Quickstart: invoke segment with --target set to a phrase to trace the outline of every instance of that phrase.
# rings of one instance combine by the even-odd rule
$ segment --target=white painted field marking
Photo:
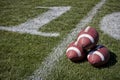
[[[17,26],[8,27],[2,26],[0,26],[0,30],[4,30],[9,31],[23,33],[29,33],[30,34],[43,36],[50,37],[55,37],[59,36],[59,33],[50,33],[40,32],[39,29],[40,28],[44,25],[48,23],[54,19],[58,18],[60,16],[64,13],[68,11],[68,9],[69,11],[71,7],[70,6],[64,7],[60,6],[62,7],[36,7],[39,8],[46,8],[51,9],[46,12],[38,16],[38,17],[31,20],[28,20],[28,21]]]
[[[112,37],[116,39],[120,39],[120,12],[116,12],[105,16],[101,21],[100,24],[101,30],[105,31],[103,32],[106,33]]]
[[[45,79],[51,72],[51,71],[55,66],[58,61],[59,63],[59,58],[64,54],[66,47],[69,43],[73,41],[74,38],[75,40],[75,38],[81,29],[81,28],[86,26],[87,24],[91,22],[93,17],[97,14],[98,11],[102,6],[105,2],[107,0],[102,0],[94,7],[93,8],[87,15],[87,16],[82,19],[79,24],[77,24],[75,29],[73,29],[71,33],[67,35],[67,37],[63,39],[64,40],[60,43],[62,44],[60,44],[55,48],[53,50],[48,57],[44,58],[46,59],[44,60],[39,68],[39,69],[36,70],[29,78],[29,80],[45,80]]]

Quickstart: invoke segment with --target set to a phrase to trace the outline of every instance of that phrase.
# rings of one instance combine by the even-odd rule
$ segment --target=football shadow
[[[82,60],[78,61],[71,61],[76,64],[80,64],[86,62],[88,60],[86,59],[83,60],[81,61]]]
[[[117,58],[116,54],[110,51],[110,58],[108,62],[104,65],[100,67],[96,67],[99,68],[101,69],[102,68],[108,68],[116,64],[117,62],[116,58]]]
[[[110,57],[109,61],[105,64],[99,67],[93,66],[96,68],[102,69],[103,68],[108,68],[116,64],[117,62],[116,58],[117,58],[116,54],[110,51]],[[88,61],[87,58],[87,56],[84,60],[80,61],[72,61],[73,63],[78,64],[83,63]]]
[[[80,64],[86,62],[87,62],[87,58],[86,56],[83,60],[73,61],[72,62],[76,64]]]

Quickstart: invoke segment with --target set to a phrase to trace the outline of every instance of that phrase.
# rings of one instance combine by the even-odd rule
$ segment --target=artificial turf
[[[88,63],[87,58],[85,61],[78,63],[74,63],[69,60],[66,56],[64,52],[64,56],[60,58],[60,60],[57,64],[57,65],[51,73],[47,78],[47,80],[118,80],[120,79],[119,74],[120,76],[120,57],[119,59],[120,55],[120,49],[119,51],[120,47],[120,40],[117,40],[111,37],[107,34],[106,34],[102,31],[100,29],[100,22],[101,20],[105,15],[120,11],[120,4],[119,6],[120,1],[118,0],[107,0],[105,4],[99,11],[97,15],[93,18],[92,22],[87,25],[92,26],[96,28],[99,33],[100,37],[98,45],[99,44],[101,44],[107,47],[110,51],[110,59],[107,64],[104,65],[98,68],[94,67]]]
[[[71,10],[67,12],[58,18],[52,21],[41,28],[40,27],[40,31],[47,32],[59,32],[61,36],[57,37],[52,37],[52,38],[33,35],[27,34],[20,34],[15,32],[1,31],[0,29],[0,79],[3,80],[22,80],[26,78],[32,74],[41,64],[42,61],[44,61],[44,58],[48,56],[49,54],[53,49],[55,47],[62,41],[64,37],[71,32],[71,31],[79,22],[100,0],[49,0],[1,0],[0,3],[0,25],[2,26],[6,26],[6,27],[18,25],[24,22],[37,16],[38,15],[43,13],[47,11],[47,9],[37,9],[34,7],[41,6],[47,7],[58,6],[71,6]],[[95,17],[92,22],[89,25],[93,26],[99,31],[100,37],[99,43],[104,45],[108,47],[111,51],[111,55],[112,55],[111,59],[109,63],[106,67],[98,69],[93,67],[86,61],[83,62],[78,64],[73,63],[68,60],[64,54],[60,59],[60,61],[49,76],[45,79],[52,80],[89,80],[87,79],[94,80],[102,80],[106,79],[111,80],[119,79],[120,72],[119,71],[119,56],[120,50],[119,52],[120,47],[119,40],[116,40],[110,37],[102,32],[99,27],[99,23],[102,18],[103,17],[107,14],[120,11],[119,0],[107,0],[106,4],[103,7]]]

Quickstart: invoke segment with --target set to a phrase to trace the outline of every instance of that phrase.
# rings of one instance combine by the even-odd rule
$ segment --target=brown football
[[[99,39],[99,35],[96,29],[92,27],[89,26],[87,27],[81,31],[79,32],[76,43],[78,46],[81,46],[85,49],[90,49],[94,47],[97,43]]]
[[[94,66],[98,67],[103,65],[107,63],[110,57],[110,55],[109,51],[106,47],[101,45],[97,45],[95,49],[90,51],[87,57],[88,60],[90,64],[92,64]]]
[[[82,47],[77,47],[79,46],[75,45],[75,42],[71,42],[73,43],[70,43],[66,51],[66,55],[68,59],[69,58],[71,61],[76,62],[81,61],[86,57],[86,53],[84,51]]]

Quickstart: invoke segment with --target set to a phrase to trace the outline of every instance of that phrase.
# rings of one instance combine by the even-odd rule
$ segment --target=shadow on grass
[[[98,68],[100,68],[100,69],[104,68],[108,68],[116,64],[117,62],[116,58],[117,58],[116,54],[110,51],[110,58],[108,62],[104,65]]]
[[[82,60],[78,61],[71,61],[76,64],[80,64],[86,62],[88,60],[86,59],[83,60],[81,61]]]
[[[87,61],[87,57],[86,57],[82,60],[72,61],[71,59],[71,61],[76,64],[79,64],[83,63]]]
[[[117,62],[116,58],[117,58],[116,54],[110,51],[110,58],[108,62],[102,66],[99,67],[93,66],[100,69],[104,68],[108,68],[116,64]],[[83,63],[89,60],[87,60],[87,57],[86,57],[85,59],[81,61],[82,60],[78,61],[71,61],[74,63],[78,64]]]

